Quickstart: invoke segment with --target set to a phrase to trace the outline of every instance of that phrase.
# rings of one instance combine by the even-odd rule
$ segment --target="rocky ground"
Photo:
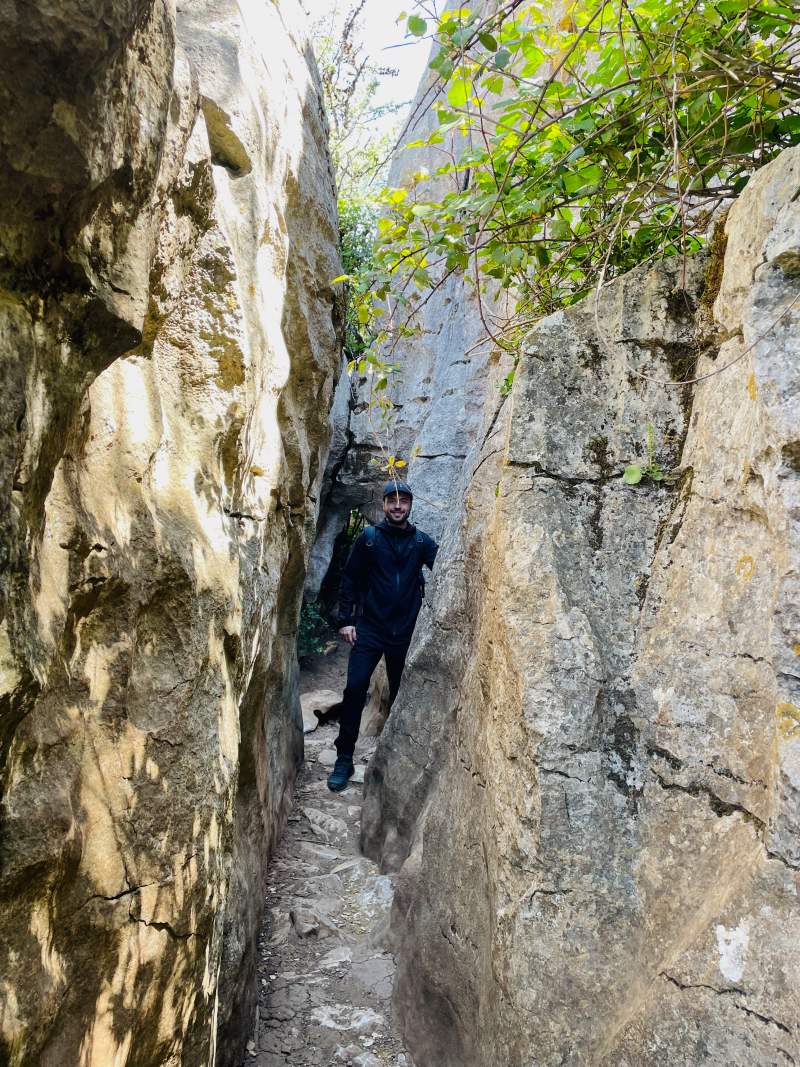
[[[258,1031],[248,1048],[247,1065],[258,1067],[339,1067],[414,1067],[391,1026],[391,999],[395,965],[386,943],[393,890],[392,878],[380,874],[376,865],[359,854],[359,837],[364,771],[376,744],[375,738],[362,738],[356,751],[356,775],[343,794],[330,793],[325,782],[334,761],[336,726],[330,725],[306,734],[306,762],[297,779],[294,807],[281,843],[273,859],[268,882],[265,920],[260,939]],[[307,723],[309,706],[320,704],[309,695],[328,689],[340,694],[348,651],[341,645],[324,657],[313,657],[300,676]]]

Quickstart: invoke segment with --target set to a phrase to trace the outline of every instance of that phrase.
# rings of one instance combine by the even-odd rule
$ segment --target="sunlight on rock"
[[[473,16],[451,5],[411,113],[416,147],[393,151],[386,203],[351,204],[336,137],[340,113],[309,17],[295,0],[101,0],[31,0],[1,40],[0,302],[0,1063],[48,1067],[475,1067],[772,1064],[799,1061],[800,535],[799,89],[770,50],[797,37],[791,4],[650,5],[638,35],[663,34],[635,69],[626,65],[627,7],[554,13],[479,1]],[[348,647],[331,630],[341,570],[361,524],[374,525],[386,474],[402,471],[414,487],[413,521],[440,544],[395,702],[377,678],[353,764],[328,780],[344,744],[314,710],[341,714]],[[619,199],[636,166],[661,157],[664,169],[635,202]],[[438,15],[407,14],[398,30],[428,50]],[[572,70],[572,51],[612,34],[604,62]],[[584,149],[613,117],[614,135],[595,164]],[[398,244],[371,246],[376,215]],[[645,84],[655,109],[624,110]],[[346,33],[335,63],[361,62]],[[362,66],[344,96],[356,116]],[[572,108],[584,81],[604,91]],[[725,56],[753,33],[757,52]],[[355,600],[374,594],[367,566]]]

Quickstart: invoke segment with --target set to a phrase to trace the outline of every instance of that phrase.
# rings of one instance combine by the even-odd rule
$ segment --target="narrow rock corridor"
[[[414,1067],[391,1026],[391,997],[395,966],[386,943],[393,890],[391,877],[380,874],[376,865],[359,854],[359,836],[364,772],[377,740],[361,737],[356,752],[356,775],[343,794],[332,794],[325,781],[334,761],[336,726],[330,724],[305,735],[305,763],[297,778],[292,813],[271,865],[267,884],[265,918],[259,942],[259,1016],[257,1032],[249,1045],[246,1063],[261,1067],[325,1067],[345,1064],[354,1067]],[[310,670],[301,673],[301,694],[319,690],[322,685],[335,690],[342,685],[347,653],[342,647],[328,660],[320,656]]]

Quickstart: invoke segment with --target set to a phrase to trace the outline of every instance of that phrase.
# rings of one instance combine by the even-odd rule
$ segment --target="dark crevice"
[[[681,991],[685,991],[698,989],[712,993],[719,996],[746,996],[745,990],[738,987],[731,987],[719,988],[706,983],[684,983],[667,972],[660,972],[659,976],[673,985]],[[756,1011],[740,1003],[733,1002],[732,1005],[735,1009],[755,1018],[768,1025],[774,1026],[785,1033],[791,1035],[793,1031],[780,1021]]]
[[[742,1004],[734,1004],[734,1008],[751,1016],[768,1025],[774,1026],[786,1034],[791,1034],[792,1032],[786,1025],[773,1018],[764,1015],[749,1008]]]
[[[738,987],[729,987],[719,988],[706,983],[684,983],[666,971],[659,972],[659,977],[664,979],[682,991],[696,989],[700,989],[708,991],[718,995],[745,995],[745,991]]]
[[[668,763],[674,769],[679,770],[683,768],[683,762],[677,757],[667,750],[649,743],[646,747],[647,754],[661,759]]]
[[[790,870],[795,871],[800,871],[800,864],[794,864],[782,855],[769,849],[765,849],[766,856],[771,860],[779,862],[785,866]]]
[[[595,477],[581,476],[571,476],[562,474],[545,469],[538,461],[520,461],[509,458],[508,466],[533,471],[532,477],[574,485],[586,484],[595,486],[604,484],[612,480],[615,475],[600,475]]]
[[[507,401],[508,397],[504,396],[501,400],[493,415],[482,442],[481,443],[481,451],[492,435],[498,419]]]
[[[745,807],[739,804],[724,801],[706,785],[696,782],[686,785],[667,781],[657,772],[653,772],[658,783],[665,791],[679,791],[698,799],[705,797],[709,807],[715,815],[722,818],[737,814],[741,814],[746,821],[752,823],[761,835],[765,830],[765,823]]]
[[[92,901],[99,900],[109,902],[113,902],[137,894],[143,889],[152,885],[160,883],[153,882],[135,886],[130,886],[116,894],[107,895],[105,894],[93,894],[87,898],[76,908],[76,912],[88,906]]]
[[[265,517],[261,516],[256,516],[251,514],[223,508],[224,513],[230,518],[241,520],[249,520],[258,523],[262,523],[266,521]]]
[[[166,932],[171,938],[177,941],[186,941],[191,939],[196,936],[193,932],[183,933],[178,933],[169,923],[158,921],[148,921],[139,917],[131,916],[131,921],[139,923],[153,929]]]
[[[474,478],[477,473],[483,465],[486,462],[494,456],[498,454],[504,450],[500,449],[495,449],[482,458],[472,472],[471,478]]]
[[[554,768],[540,767],[540,773],[545,774],[551,774],[556,776],[586,784],[587,780],[567,773],[561,770]]]
[[[718,776],[747,787],[765,787],[766,783],[761,779],[748,780],[736,774],[728,768],[715,766],[713,763],[700,761],[698,765],[707,769]],[[687,770],[687,765],[681,759],[668,750],[654,744],[650,743],[646,747],[647,755],[663,760],[674,770]]]

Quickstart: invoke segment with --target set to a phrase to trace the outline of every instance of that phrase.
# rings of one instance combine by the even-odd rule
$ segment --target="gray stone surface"
[[[319,721],[314,714],[315,710],[324,711],[341,700],[341,693],[327,688],[322,688],[301,694],[300,699],[304,733],[310,733],[318,728]]]
[[[255,1008],[255,941],[263,900],[260,888],[268,851],[282,821],[302,741],[294,649],[297,613],[329,437],[327,414],[339,368],[338,311],[327,281],[340,272],[333,186],[317,80],[296,3],[195,1],[174,6],[158,0],[102,0],[98,3],[3,0],[0,51],[0,338],[0,768],[3,796],[0,865],[0,1059],[15,1066],[236,1063]]]
[[[438,541],[445,528],[451,510],[460,506],[461,474],[464,460],[480,432],[486,406],[512,365],[512,358],[486,339],[472,285],[456,274],[432,294],[415,317],[418,332],[386,349],[384,358],[400,368],[388,391],[397,409],[391,433],[379,430],[379,420],[369,411],[370,378],[353,375],[350,411],[336,420],[340,433],[346,430],[347,446],[343,459],[332,455],[326,474],[327,491],[323,497],[320,531],[313,551],[314,569],[321,581],[331,553],[334,537],[344,526],[351,508],[360,508],[371,522],[381,517],[381,491],[386,478],[386,453],[392,453],[409,461],[408,478],[415,492],[412,520]],[[442,147],[398,151],[392,160],[388,183],[393,186],[410,185],[414,172],[425,167],[432,175],[440,165]],[[431,127],[431,106],[437,96],[429,90],[436,75],[427,70],[410,108],[406,139],[421,139]],[[507,301],[490,290],[484,299],[494,313],[501,314]],[[448,148],[459,145],[459,133],[448,134]],[[314,587],[310,580],[307,593]]]
[[[728,254],[715,314],[724,343],[715,342],[702,262],[689,263],[688,293],[679,292],[680,263],[634,272],[603,292],[598,334],[590,307],[578,306],[543,321],[527,340],[511,395],[487,420],[461,475],[463,506],[453,508],[403,686],[368,771],[362,833],[365,851],[398,875],[391,934],[398,956],[395,1007],[415,1061],[422,1067],[725,1064],[759,1067],[798,1060],[798,817],[800,557],[800,362],[797,343],[800,308],[795,262],[799,151],[795,148],[757,175],[727,218]],[[653,424],[658,457],[676,480],[628,487],[619,478],[625,464],[642,456],[647,422]],[[737,363],[691,391],[658,384],[691,373],[696,355],[700,374]]]
[[[369,737],[375,737],[379,736],[384,726],[389,713],[389,684],[384,661],[382,658],[372,677],[367,700],[362,716],[360,731],[362,736]]]

